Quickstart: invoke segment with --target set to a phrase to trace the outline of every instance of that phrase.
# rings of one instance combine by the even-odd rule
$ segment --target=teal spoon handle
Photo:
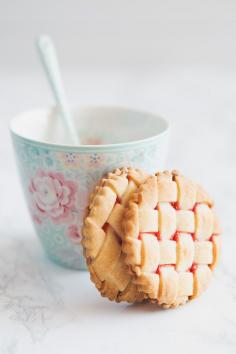
[[[59,109],[59,112],[69,136],[72,144],[75,145],[79,145],[80,143],[76,128],[75,128],[74,124],[67,101],[66,95],[64,89],[60,72],[56,51],[53,43],[49,36],[43,35],[37,39],[37,46],[41,61],[54,96],[56,102]]]

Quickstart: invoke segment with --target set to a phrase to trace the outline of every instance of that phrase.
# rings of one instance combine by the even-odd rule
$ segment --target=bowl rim
[[[89,104],[85,105],[81,105],[80,107],[73,107],[71,112],[75,112],[81,109],[109,109],[131,111],[134,113],[136,112],[140,114],[146,114],[156,118],[165,124],[165,128],[159,133],[154,135],[147,138],[135,140],[130,142],[110,144],[92,145],[84,145],[76,146],[69,144],[65,144],[51,143],[44,141],[31,139],[22,134],[17,133],[14,128],[13,124],[24,115],[34,114],[39,112],[50,113],[55,107],[42,108],[38,108],[24,111],[19,114],[15,115],[10,121],[9,127],[11,134],[12,138],[32,145],[40,147],[47,148],[51,150],[58,150],[78,152],[100,152],[104,151],[125,150],[134,148],[138,148],[155,143],[161,143],[162,139],[168,135],[170,128],[170,124],[168,120],[160,115],[152,112],[140,109],[125,106],[121,105],[98,105]]]

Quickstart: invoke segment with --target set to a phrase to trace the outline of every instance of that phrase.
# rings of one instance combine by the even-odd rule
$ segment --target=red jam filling
[[[138,238],[138,240],[141,240],[143,234],[148,234],[156,236],[159,241],[160,239],[160,233],[158,232],[140,232]]]
[[[179,241],[179,237],[181,232],[177,231],[171,236],[170,240],[176,241],[177,242]],[[192,238],[194,242],[196,239],[195,233],[188,233]]]
[[[214,236],[218,236],[220,235],[215,233],[213,234],[212,234],[208,241],[213,242],[213,238]]]
[[[178,242],[179,238],[179,232],[176,231],[172,237],[170,238],[173,240],[177,242]]]
[[[191,267],[189,269],[190,272],[194,273],[197,269],[197,264],[193,263]]]
[[[177,202],[172,202],[170,203],[174,209],[179,210],[180,210],[179,203]]]
[[[194,242],[196,240],[196,236],[195,233],[190,233],[191,236]]]
[[[200,202],[196,202],[191,210],[191,211],[196,212],[196,209],[198,205],[203,204],[201,203]],[[207,204],[209,208],[213,207],[209,204],[210,203],[204,202],[203,203],[204,204]]]
[[[210,243],[211,242],[213,241],[213,238],[214,234],[210,236],[212,237],[209,238]]]
[[[191,211],[195,212],[197,207],[200,203],[198,203],[196,202],[191,210]]]

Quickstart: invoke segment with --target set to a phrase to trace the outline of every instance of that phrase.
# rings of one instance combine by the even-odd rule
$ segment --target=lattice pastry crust
[[[220,248],[220,233],[218,221],[212,209],[213,201],[200,186],[186,178],[176,171],[171,172],[165,171],[148,178],[133,195],[124,214],[123,224],[124,234],[123,251],[126,255],[126,261],[135,276],[133,281],[141,292],[145,294],[150,300],[166,307],[176,307],[201,294],[207,287],[214,269],[218,260]]]
[[[132,277],[125,262],[121,247],[123,235],[122,223],[125,209],[132,195],[143,182],[147,179],[148,175],[141,171],[136,169],[122,168],[110,173],[100,181],[100,183],[95,189],[90,199],[90,203],[88,209],[88,214],[84,222],[82,243],[89,271],[91,275],[91,279],[95,284],[101,295],[107,297],[111,300],[132,302],[141,301],[147,296],[137,290],[137,286],[132,281]]]

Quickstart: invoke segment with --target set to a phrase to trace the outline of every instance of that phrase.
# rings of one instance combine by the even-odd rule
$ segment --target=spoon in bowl
[[[73,119],[71,114],[63,85],[56,52],[53,42],[49,36],[45,35],[41,35],[36,42],[40,58],[45,72],[50,86],[58,108],[59,108],[59,114],[70,139],[71,143],[74,145],[80,145],[79,135],[77,134]]]

